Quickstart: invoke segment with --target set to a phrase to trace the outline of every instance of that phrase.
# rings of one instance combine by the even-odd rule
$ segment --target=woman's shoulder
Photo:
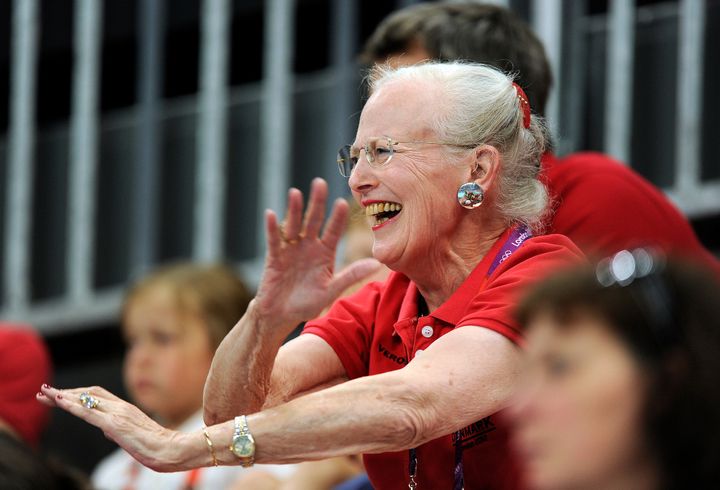
[[[550,251],[554,251],[563,252],[584,258],[584,254],[571,238],[565,235],[557,233],[549,233],[547,234],[540,234],[530,237],[527,241],[527,245],[530,245],[530,252],[537,254],[546,253]]]
[[[562,268],[576,266],[587,262],[586,257],[570,238],[559,234],[544,234],[530,237],[511,255],[504,261],[493,275],[497,277],[502,275],[514,273],[526,273],[530,277],[534,279],[548,272]]]

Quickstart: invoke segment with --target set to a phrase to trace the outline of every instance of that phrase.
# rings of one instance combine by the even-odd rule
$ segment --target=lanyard
[[[501,264],[511,256],[526,240],[532,236],[528,228],[524,225],[514,228],[494,258],[487,272],[487,276],[490,276],[496,269]],[[464,475],[462,455],[463,451],[460,431],[456,431],[454,478],[453,490],[463,490],[464,486]],[[416,448],[409,449],[409,481],[408,486],[409,490],[414,490],[418,488],[418,484],[416,480],[418,463]]]

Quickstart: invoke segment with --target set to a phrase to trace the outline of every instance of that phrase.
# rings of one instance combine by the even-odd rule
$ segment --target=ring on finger
[[[285,231],[285,225],[283,222],[279,227],[279,231],[281,238],[284,242],[289,243],[297,242],[297,240],[288,238]]]
[[[300,233],[297,237],[298,238],[290,239],[285,239],[286,242],[291,245],[294,245],[298,243],[305,238],[305,237],[304,233]]]
[[[288,238],[286,235],[284,227],[284,223],[279,226],[279,232],[282,240],[288,244],[293,245],[297,244],[298,242],[304,238],[304,234],[300,233],[296,238]]]
[[[81,404],[86,408],[90,409],[94,409],[98,407],[100,403],[98,399],[94,397],[88,392],[83,392],[79,396]]]

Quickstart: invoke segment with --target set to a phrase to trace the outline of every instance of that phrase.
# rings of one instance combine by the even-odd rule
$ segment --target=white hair
[[[541,158],[547,146],[545,123],[541,117],[533,114],[529,128],[524,128],[522,108],[511,77],[490,66],[476,63],[460,62],[443,63],[431,62],[399,68],[392,68],[386,65],[374,67],[369,77],[371,94],[390,82],[399,81],[411,81],[437,83],[444,101],[443,106],[438,108],[430,122],[431,127],[442,141],[465,147],[486,144],[494,147],[499,151],[502,161],[495,187],[497,212],[504,218],[507,224],[522,223],[537,231],[541,230],[548,202],[547,189],[538,179]]]

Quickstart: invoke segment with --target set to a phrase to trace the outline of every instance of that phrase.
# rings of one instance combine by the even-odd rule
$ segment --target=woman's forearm
[[[363,378],[298,398],[288,403],[271,408],[247,417],[248,426],[256,444],[255,463],[292,463],[338,456],[399,450],[424,442],[425,422],[433,423],[429,420],[423,420],[424,414],[411,407],[421,406],[412,394],[412,387],[402,388],[397,374],[389,373],[384,375]],[[233,421],[207,428],[218,451],[217,458],[219,463],[230,465],[239,463],[229,448],[234,430]],[[197,442],[194,437],[193,442],[197,451]]]
[[[361,378],[298,398],[288,403],[248,416],[248,425],[257,442],[257,461],[263,463],[289,463],[365,453],[373,453],[400,450],[411,446],[418,442],[426,428],[423,411],[417,410],[420,404],[410,387],[400,385],[400,373],[388,373],[383,375]]]
[[[270,381],[275,357],[286,335],[285,331],[293,327],[267,324],[268,318],[262,318],[257,312],[253,301],[246,313],[221,343],[216,352],[206,382],[204,392],[204,420],[209,425],[228,420],[241,413],[253,413],[261,409],[270,388]]]

